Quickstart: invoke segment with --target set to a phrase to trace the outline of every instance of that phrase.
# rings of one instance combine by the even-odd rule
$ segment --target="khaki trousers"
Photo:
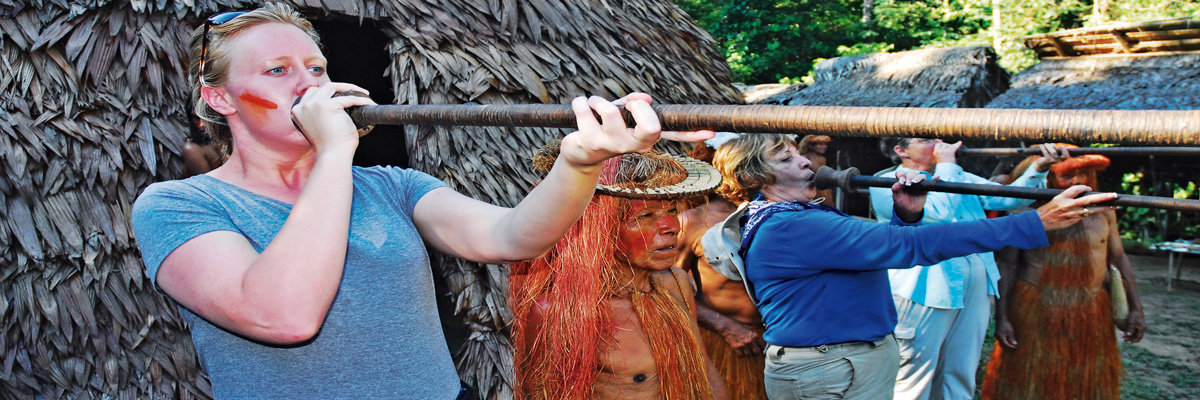
[[[895,381],[899,364],[899,353],[896,341],[891,334],[882,339],[872,342],[855,342],[809,347],[788,347],[768,345],[766,349],[765,385],[768,397],[773,400],[798,399],[892,399]]]

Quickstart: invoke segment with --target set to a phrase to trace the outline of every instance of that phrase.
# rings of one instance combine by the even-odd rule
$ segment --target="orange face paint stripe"
[[[238,97],[238,98],[244,101],[258,106],[264,108],[273,110],[278,108],[277,104],[266,99],[259,97],[248,92],[245,92]]]

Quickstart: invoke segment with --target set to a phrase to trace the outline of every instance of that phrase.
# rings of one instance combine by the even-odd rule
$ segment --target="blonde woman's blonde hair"
[[[790,146],[796,149],[797,145],[792,135],[776,134],[750,134],[738,137],[723,144],[717,149],[713,159],[713,164],[723,177],[721,186],[717,189],[717,193],[736,204],[751,200],[765,186],[775,182],[775,170],[766,162],[769,156]]]
[[[205,59],[205,75],[203,81],[210,86],[221,86],[226,82],[231,61],[229,53],[229,41],[239,33],[251,27],[272,22],[291,24],[302,30],[320,47],[320,38],[310,22],[288,5],[277,3],[269,3],[259,8],[237,16],[222,24],[208,26],[208,47]],[[222,156],[228,156],[232,148],[231,134],[225,116],[212,109],[200,95],[202,86],[199,75],[199,66],[207,23],[203,23],[194,30],[189,43],[189,51],[188,80],[192,86],[193,112],[204,122],[205,130]]]

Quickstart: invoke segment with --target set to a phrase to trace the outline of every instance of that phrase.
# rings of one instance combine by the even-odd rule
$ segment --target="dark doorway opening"
[[[363,21],[360,27],[358,20],[314,20],[313,25],[321,36],[324,54],[329,62],[327,68],[333,80],[355,84],[369,91],[373,100],[379,104],[393,104],[395,97],[390,79],[383,75],[391,60],[386,48],[390,40],[373,21]],[[354,166],[373,166],[378,165],[408,167],[408,158],[402,125],[377,125],[371,133],[361,139],[354,158]]]
[[[327,68],[333,80],[355,84],[369,91],[372,99],[379,104],[394,104],[395,96],[390,78],[383,76],[391,61],[391,55],[386,51],[390,40],[374,21],[364,20],[361,25],[356,18],[330,19],[323,15],[309,15],[309,19],[321,36],[323,52],[328,62]],[[354,165],[365,167],[380,165],[408,168],[408,160],[403,127],[399,125],[377,125],[371,133],[361,138],[354,159]],[[451,354],[457,353],[470,334],[461,315],[455,314],[454,302],[444,278],[435,268],[433,275],[442,327]],[[397,299],[397,308],[402,306],[402,299]],[[433,255],[432,260],[437,263],[437,257]]]

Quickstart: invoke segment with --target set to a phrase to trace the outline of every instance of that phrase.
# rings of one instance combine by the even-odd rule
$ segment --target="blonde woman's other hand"
[[[1115,193],[1098,193],[1076,198],[1080,194],[1092,190],[1086,185],[1077,185],[1066,189],[1046,204],[1036,210],[1043,223],[1046,231],[1056,230],[1068,227],[1093,214],[1116,209],[1112,206],[1098,206],[1095,204],[1112,200],[1119,196]]]

